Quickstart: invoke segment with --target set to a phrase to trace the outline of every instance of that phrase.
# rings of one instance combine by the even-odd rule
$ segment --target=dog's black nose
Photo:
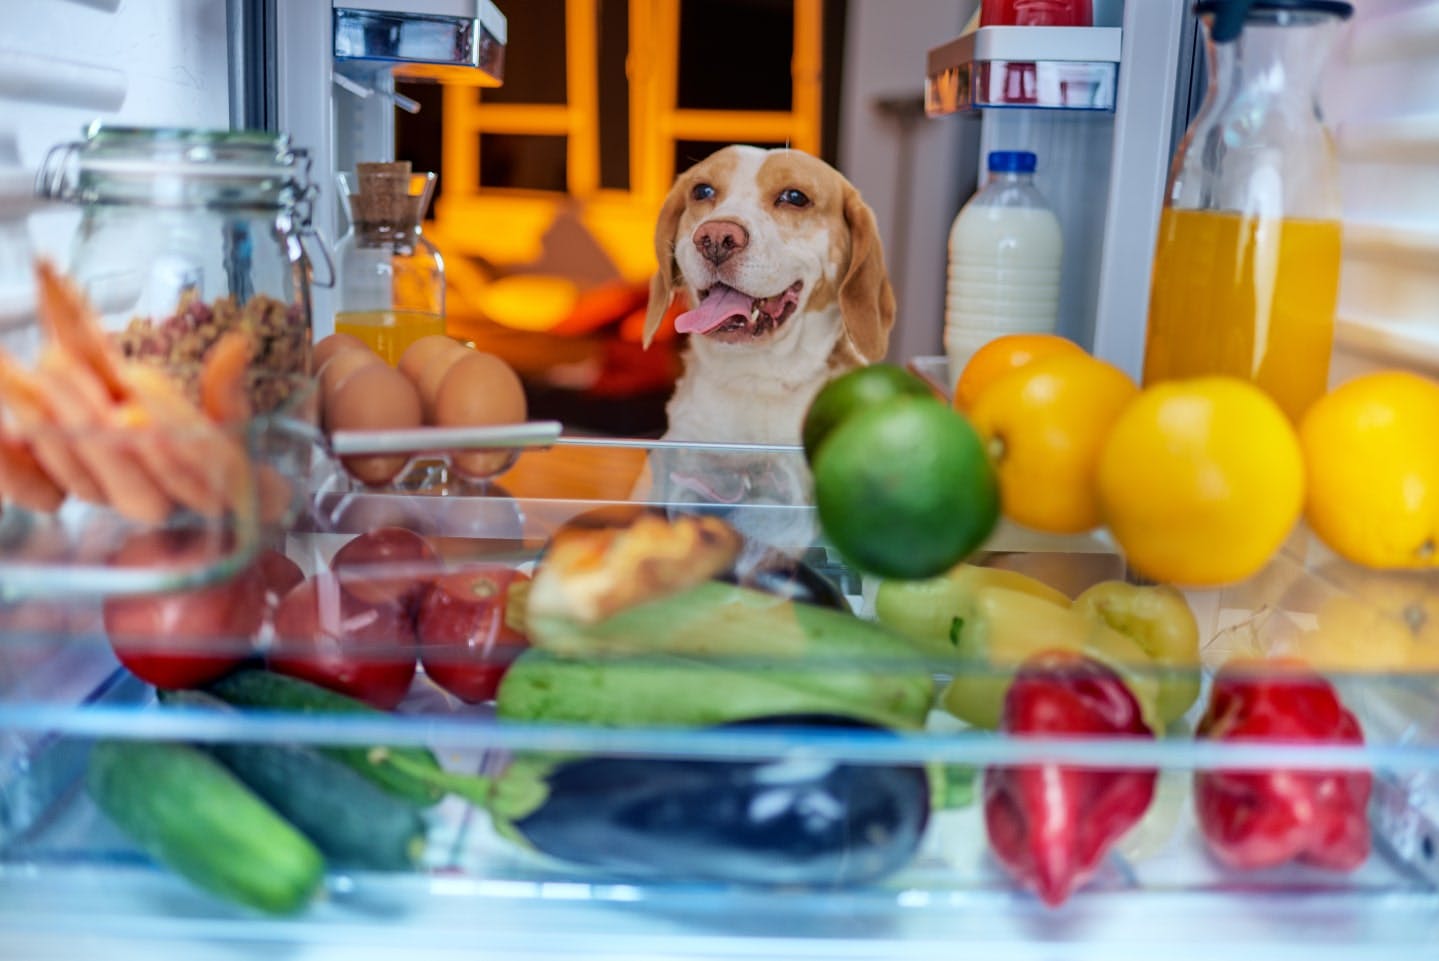
[[[695,232],[693,241],[704,258],[717,266],[746,247],[749,241],[748,231],[737,222],[728,220],[714,220],[702,224]]]

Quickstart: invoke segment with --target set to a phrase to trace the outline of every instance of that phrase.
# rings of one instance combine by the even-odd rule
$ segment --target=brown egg
[[[445,377],[449,374],[450,368],[475,352],[466,346],[459,350],[438,355],[430,361],[430,365],[420,372],[420,378],[413,384],[420,389],[420,407],[425,413],[425,423],[430,424],[440,423],[435,418],[435,398],[440,392],[440,384],[445,383]]]
[[[454,364],[477,353],[472,349],[459,344],[459,349],[454,351],[438,351],[434,354],[415,380],[420,396],[426,423],[436,425],[435,412],[435,398],[445,377]]]
[[[423,372],[442,357],[457,358],[468,348],[445,334],[422,336],[407,347],[398,361],[398,369],[419,387]]]
[[[423,423],[418,395],[412,383],[395,369],[381,363],[359,369],[346,378],[333,395],[327,408],[326,426],[328,430],[368,430],[417,428]],[[367,455],[343,458],[342,463],[351,474],[365,483],[375,485],[387,483],[406,465],[410,455]]]
[[[527,415],[526,401],[521,381],[511,367],[498,357],[483,352],[473,351],[451,364],[434,395],[433,424],[445,427],[486,426],[524,422]],[[475,477],[488,477],[503,469],[511,459],[511,452],[505,450],[456,452],[451,459],[457,470]]]
[[[322,419],[328,428],[330,409],[338,392],[355,373],[372,366],[384,365],[383,359],[377,354],[366,347],[341,349],[334,353],[318,372]]]
[[[318,372],[331,357],[341,350],[357,348],[370,349],[363,341],[352,335],[344,333],[334,333],[322,339],[315,344],[312,351],[312,369]]]

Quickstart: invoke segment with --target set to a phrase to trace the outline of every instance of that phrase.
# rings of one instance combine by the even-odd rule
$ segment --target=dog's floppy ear
[[[672,187],[663,204],[658,217],[654,236],[657,270],[652,278],[642,341],[645,348],[649,346],[667,311],[678,282],[678,266],[675,260],[676,235],[679,221],[685,205],[685,196],[682,177]]]
[[[853,185],[846,183],[844,194],[844,216],[851,235],[850,260],[839,290],[839,303],[845,331],[856,350],[866,362],[876,362],[883,358],[888,348],[889,335],[895,319],[896,304],[885,263],[877,225],[872,211]]]

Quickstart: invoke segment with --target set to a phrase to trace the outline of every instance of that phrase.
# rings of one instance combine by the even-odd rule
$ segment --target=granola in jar
[[[264,131],[121,127],[93,124],[80,141],[55,146],[46,157],[36,180],[44,196],[80,204],[81,216],[68,271],[94,305],[101,325],[128,360],[154,364],[193,389],[206,354],[228,333],[245,333],[252,344],[246,371],[252,411],[261,415],[296,409],[289,401],[307,382],[311,332],[311,285],[333,283],[328,253],[309,219],[318,188],[309,180],[309,154],[282,134]],[[309,252],[322,253],[326,279],[315,280]]]
[[[251,379],[251,406],[256,414],[268,413],[280,408],[299,386],[308,370],[310,332],[302,306],[257,293],[239,307],[232,296],[223,296],[209,303],[191,295],[182,300],[175,314],[158,321],[135,316],[124,330],[113,336],[125,358],[154,363],[167,369],[180,379],[188,391],[196,391],[199,367],[209,349],[228,331],[239,330],[249,335],[252,345],[251,368],[264,374]]]

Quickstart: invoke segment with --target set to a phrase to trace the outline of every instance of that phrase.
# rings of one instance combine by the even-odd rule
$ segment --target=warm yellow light
[[[477,298],[479,310],[493,322],[512,329],[527,331],[544,331],[551,330],[569,317],[575,308],[579,294],[576,283],[558,276],[537,274],[521,274],[498,279],[488,283],[478,293]]]

